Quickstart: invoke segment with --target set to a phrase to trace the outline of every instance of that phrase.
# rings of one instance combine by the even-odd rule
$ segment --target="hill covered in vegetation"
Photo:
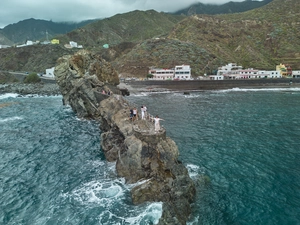
[[[179,64],[191,64],[193,75],[213,74],[219,66],[224,65],[230,62],[235,62],[244,67],[263,69],[275,70],[275,66],[281,63],[289,64],[295,69],[300,69],[300,31],[299,14],[300,2],[296,0],[273,0],[272,2],[260,8],[241,13],[218,15],[195,15],[187,17],[176,24],[163,41],[159,41],[155,44],[149,40],[141,43],[124,56],[115,60],[114,63],[119,72],[126,72],[130,69],[144,65],[161,67]],[[140,74],[141,69],[137,69],[135,74]],[[145,71],[144,67],[141,71]]]
[[[0,44],[4,44],[9,45],[25,43],[27,40],[36,41],[43,41],[48,39],[50,40],[54,37],[60,34],[64,34],[93,22],[96,20],[91,20],[83,21],[79,23],[62,23],[64,22],[59,23],[50,21],[43,20],[30,18],[7,26],[0,30]]]
[[[217,15],[203,15],[181,16],[157,12],[153,10],[143,11],[135,11],[123,14],[119,14],[112,17],[94,22],[66,34],[58,36],[61,46],[43,46],[25,47],[29,52],[15,48],[5,49],[0,49],[0,65],[1,69],[17,70],[40,71],[42,66],[48,68],[55,65],[55,60],[62,55],[77,50],[64,48],[65,44],[71,40],[83,45],[83,47],[100,55],[114,66],[118,73],[128,76],[146,77],[149,66],[168,68],[182,64],[191,64],[193,76],[214,73],[218,67],[233,61],[245,67],[274,70],[276,65],[280,63],[286,63],[291,65],[293,69],[300,70],[300,29],[299,14],[300,2],[296,0],[274,0],[268,4],[246,12]],[[102,46],[108,44],[106,48]]]
[[[181,15],[185,15],[190,16],[196,14],[205,14],[209,15],[224,14],[238,13],[248,11],[257,8],[261,7],[271,2],[273,0],[264,0],[260,1],[254,0],[246,0],[242,2],[237,2],[231,1],[227,3],[219,5],[217,4],[204,4],[200,2],[192,5],[184,9],[175,12],[174,14]]]

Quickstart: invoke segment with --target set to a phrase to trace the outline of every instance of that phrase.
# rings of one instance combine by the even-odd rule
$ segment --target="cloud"
[[[0,29],[10,24],[16,23],[22,20],[32,18],[36,19],[51,20],[55,22],[79,22],[84,20],[110,17],[116,14],[129,12],[135,10],[146,10],[153,9],[159,12],[173,12],[177,10],[185,8],[194,3],[199,2],[195,0],[87,0],[31,0],[1,0],[0,7]],[[228,0],[202,0],[201,3],[222,4],[228,2]],[[240,2],[244,0],[234,0]]]

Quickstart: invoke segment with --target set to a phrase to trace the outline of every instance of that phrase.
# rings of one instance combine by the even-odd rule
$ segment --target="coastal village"
[[[291,66],[287,64],[282,64],[276,65],[275,70],[262,70],[251,68],[245,68],[235,63],[228,63],[227,65],[219,67],[216,74],[212,75],[203,74],[203,76],[193,77],[192,74],[192,69],[190,65],[177,65],[173,68],[162,68],[150,67],[147,76],[148,80],[190,80],[227,80],[250,79],[265,79],[288,78],[300,78],[300,70],[292,70]],[[53,39],[49,41],[47,36],[46,40],[42,42],[36,41],[36,42],[28,40],[23,44],[14,47],[24,47],[39,44],[46,45],[51,44],[55,45],[61,42],[57,39]],[[46,78],[54,79],[54,73],[55,67],[50,67],[52,68],[47,68],[45,73],[37,74]],[[84,47],[73,41],[68,42],[70,43],[64,45],[65,48],[76,48],[81,49]],[[120,77],[121,81],[135,80],[138,78],[131,77],[133,78],[125,77],[127,78]],[[0,48],[7,48],[12,46],[0,45]],[[110,48],[106,43],[102,48]]]
[[[204,76],[199,76],[195,79],[218,80],[223,80],[246,79],[256,79],[291,78],[300,78],[300,71],[293,71],[291,67],[286,64],[282,64],[276,65],[276,69],[271,71],[265,70],[261,70],[250,68],[245,69],[241,66],[240,66],[235,63],[230,63],[226,65],[219,67],[216,75],[208,75],[204,74]],[[152,66],[149,70],[148,79],[151,80],[194,80],[191,73],[191,69],[190,65],[179,65],[172,69],[153,68]]]

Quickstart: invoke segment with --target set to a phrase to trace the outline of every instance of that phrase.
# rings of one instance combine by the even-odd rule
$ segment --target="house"
[[[229,63],[228,65],[221,67],[220,66],[217,73],[217,77],[218,76],[224,75],[224,79],[252,79],[271,78],[281,78],[282,76],[280,72],[281,71],[269,71],[253,69],[253,68],[244,69],[240,66],[237,66],[237,65],[233,63]],[[211,77],[211,79],[215,79],[215,77]]]
[[[292,71],[292,77],[295,78],[300,78],[300,71]]]
[[[46,74],[43,75],[43,77],[54,78],[55,77],[54,72],[55,67],[51,67],[53,68],[46,69]]]
[[[280,72],[281,71],[265,71],[268,73],[268,77],[266,78],[282,78],[282,76]]]
[[[6,45],[0,45],[0,49],[8,48],[12,46]]]
[[[69,43],[72,48],[77,48],[78,46],[77,42],[71,41]]]
[[[212,80],[224,80],[224,76],[222,75],[209,75],[209,79]]]
[[[175,66],[175,72],[174,79],[183,80],[190,80],[192,79],[191,74],[191,69],[189,65],[183,65],[179,66]]]
[[[236,70],[242,69],[242,66],[239,66],[235,63],[230,63],[226,65],[218,68],[217,75],[222,75],[222,74],[230,72]]]
[[[290,65],[286,64],[281,64],[281,63],[278,65],[276,65],[276,69],[278,72],[279,70],[283,78],[284,77],[291,77],[292,75],[292,69]]]
[[[175,66],[175,68],[169,69],[165,68],[165,69],[151,67],[148,73],[154,76],[150,79],[155,80],[174,80],[172,79],[181,80],[190,80],[192,79],[191,74],[191,69],[189,65],[181,65],[179,66]]]
[[[150,68],[148,73],[153,75],[154,76],[150,79],[157,80],[173,80],[174,76],[174,69],[167,69],[153,68],[154,67]]]
[[[57,39],[52,39],[51,42],[51,44],[59,44],[59,40]]]

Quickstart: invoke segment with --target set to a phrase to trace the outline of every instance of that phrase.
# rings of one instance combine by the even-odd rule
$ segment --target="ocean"
[[[138,106],[146,105],[150,113],[165,119],[160,123],[167,129],[167,135],[177,143],[180,153],[179,160],[188,168],[190,176],[195,182],[197,190],[196,199],[192,206],[192,215],[187,225],[295,225],[300,224],[300,121],[299,117],[300,105],[300,88],[277,89],[238,89],[192,92],[188,96],[180,92],[143,93],[124,97]],[[157,224],[162,212],[162,202],[150,203],[134,206],[130,198],[130,190],[135,184],[129,185],[121,178],[116,175],[115,164],[106,161],[100,147],[100,131],[97,122],[77,118],[70,107],[62,105],[62,96],[20,96],[12,93],[0,95],[0,224],[37,225],[43,224],[74,225]]]

